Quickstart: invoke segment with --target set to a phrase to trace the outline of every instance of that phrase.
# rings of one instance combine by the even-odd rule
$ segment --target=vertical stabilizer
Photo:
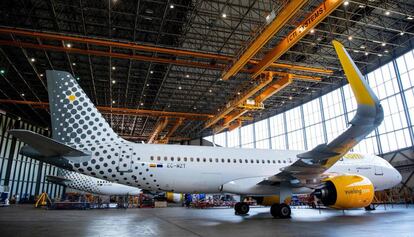
[[[52,125],[52,134],[54,139],[63,143],[75,144],[84,143],[106,143],[120,140],[119,136],[115,133],[76,81],[70,73],[62,71],[49,70],[46,72]]]

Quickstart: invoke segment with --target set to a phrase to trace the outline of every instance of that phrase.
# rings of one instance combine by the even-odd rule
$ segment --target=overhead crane
[[[294,75],[288,73],[273,83],[270,83],[271,79],[265,83],[261,83],[256,87],[248,89],[240,99],[228,103],[225,109],[212,118],[206,121],[204,128],[208,128],[214,125],[213,132],[216,133],[220,132],[227,128],[231,130],[241,126],[242,122],[239,117],[251,110],[264,109],[263,101],[267,99],[293,82]],[[342,4],[344,0],[326,0],[317,7],[291,32],[282,41],[266,54],[262,60],[258,61],[251,71],[251,77],[254,81],[266,74],[266,77],[273,77],[274,74],[265,71],[272,65],[286,52],[302,38],[312,29],[340,5]],[[288,4],[285,7],[267,28],[250,45],[244,52],[228,69],[224,70],[222,77],[226,80],[240,71],[242,68],[264,45],[268,40],[295,14],[288,14],[288,11],[292,11],[292,6],[296,4],[302,6],[306,1],[301,1],[292,1]],[[262,93],[253,99],[248,98],[258,92],[257,87],[261,89],[268,86]],[[319,77],[303,77],[298,79],[321,81]],[[295,12],[300,9],[295,9]]]

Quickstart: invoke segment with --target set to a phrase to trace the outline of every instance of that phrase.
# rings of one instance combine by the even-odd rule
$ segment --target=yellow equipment
[[[35,204],[36,209],[38,207],[47,206],[48,202],[50,203],[48,204],[52,204],[52,202],[47,193],[45,192],[43,192],[39,197]]]

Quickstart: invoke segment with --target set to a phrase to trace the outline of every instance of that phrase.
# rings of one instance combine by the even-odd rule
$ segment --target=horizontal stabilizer
[[[48,175],[46,178],[47,181],[53,183],[60,185],[66,186],[68,182],[70,182],[72,181],[61,176],[56,176]]]
[[[19,129],[14,129],[9,131],[10,135],[11,134],[28,145],[38,153],[37,156],[48,157],[63,157],[73,161],[78,160],[87,160],[90,155],[82,151],[76,149],[47,137],[36,133],[31,131]]]

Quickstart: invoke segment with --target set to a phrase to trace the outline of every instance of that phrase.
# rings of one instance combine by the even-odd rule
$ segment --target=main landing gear
[[[244,202],[239,202],[237,203],[236,203],[234,207],[235,211],[235,214],[238,215],[244,215],[248,213],[250,208],[248,204]]]
[[[275,218],[279,218],[283,219],[290,218],[291,216],[291,210],[290,206],[284,203],[280,203],[282,204],[273,204],[270,209],[270,211],[271,215]]]

